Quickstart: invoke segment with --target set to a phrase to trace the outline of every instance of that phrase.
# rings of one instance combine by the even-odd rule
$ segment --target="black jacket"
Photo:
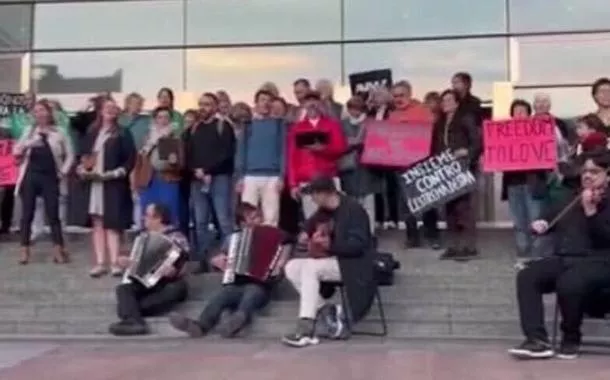
[[[476,171],[482,150],[482,139],[479,126],[478,128],[475,118],[471,115],[457,112],[447,127],[446,122],[446,116],[441,116],[435,123],[433,129],[431,141],[431,155],[439,154],[447,149],[454,151],[460,149],[464,149],[468,150],[468,159],[469,165],[472,171]]]
[[[320,219],[319,213],[329,213],[334,223],[334,228],[331,238],[330,254],[337,257],[339,264],[343,283],[345,287],[351,310],[352,319],[356,322],[365,317],[371,306],[375,292],[376,286],[373,261],[375,252],[367,214],[361,205],[351,198],[346,196],[341,196],[341,201],[339,207],[332,211],[318,210],[307,222]],[[325,289],[321,289],[323,293],[327,293]]]
[[[130,228],[133,222],[133,202],[129,179],[129,174],[134,168],[136,156],[135,145],[131,133],[124,129],[120,129],[117,133],[109,138],[104,145],[104,172],[122,168],[126,171],[127,175],[104,182],[103,195],[103,223],[105,228],[120,231]],[[89,212],[89,205],[91,186],[91,182],[80,180],[75,175],[70,188],[68,200],[68,220],[70,224],[79,226],[90,227],[91,223]],[[78,160],[83,155],[92,153],[99,131],[90,129],[82,139],[81,148],[77,155]]]
[[[555,255],[562,256],[605,257],[610,259],[610,196],[606,196],[598,206],[598,212],[590,217],[586,216],[579,200],[559,219],[549,232],[553,238]],[[578,197],[578,191],[574,191],[572,194],[550,206],[547,210],[543,210],[542,219],[548,222],[553,221],[572,201]]]
[[[234,170],[234,159],[236,148],[236,138],[232,127],[227,121],[215,118],[206,122],[201,122],[194,127],[186,146],[187,158],[188,165],[192,170],[199,169],[203,169],[205,173],[211,175],[228,174],[232,174]],[[221,126],[221,133],[218,132]]]
[[[481,100],[477,97],[469,93],[460,101],[459,112],[465,115],[470,115],[473,119],[476,126],[481,127],[483,123],[483,110],[481,104]]]

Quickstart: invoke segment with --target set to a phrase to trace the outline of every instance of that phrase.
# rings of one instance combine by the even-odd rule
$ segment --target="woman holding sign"
[[[534,235],[530,228],[532,222],[538,219],[548,195],[548,181],[549,171],[543,170],[530,170],[526,171],[512,171],[503,173],[501,200],[507,200],[516,232],[517,253],[520,261],[528,260],[532,256],[536,256],[541,253],[542,239],[534,239]],[[512,119],[528,119],[532,113],[532,106],[525,100],[517,99],[511,105],[510,112]]]
[[[459,105],[459,95],[453,90],[446,90],[441,95],[441,106],[442,112],[434,126],[431,145],[431,154],[436,155],[449,149],[457,159],[467,160],[471,172],[476,175],[479,160],[482,150],[482,142],[479,129],[474,118],[469,114],[458,112]],[[440,258],[444,259],[467,260],[478,255],[476,247],[476,217],[472,203],[471,194],[466,194],[446,204],[446,215],[448,240],[447,249]]]
[[[55,245],[54,262],[59,263],[65,263],[69,260],[64,248],[64,243],[59,215],[60,180],[68,174],[74,159],[70,139],[63,130],[56,127],[52,109],[48,102],[43,99],[35,103],[33,110],[34,124],[26,128],[23,134],[13,148],[13,152],[19,163],[19,174],[16,186],[17,194],[21,197],[22,205],[21,236],[22,254],[19,263],[23,265],[27,264],[30,258],[31,232],[32,223],[36,207],[36,200],[39,196],[43,198],[45,210],[50,225],[52,241]]]

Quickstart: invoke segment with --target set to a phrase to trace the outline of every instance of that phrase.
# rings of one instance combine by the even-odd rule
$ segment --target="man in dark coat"
[[[299,320],[295,331],[283,337],[283,342],[289,346],[300,347],[317,344],[319,340],[315,334],[315,319],[324,305],[320,292],[325,282],[343,282],[351,310],[343,310],[339,305],[335,306],[337,317],[336,321],[342,326],[343,314],[353,322],[357,322],[367,314],[372,303],[376,287],[373,267],[374,248],[368,217],[362,206],[354,200],[339,193],[331,177],[316,178],[304,189],[319,207],[316,213],[307,221],[305,231],[299,237],[299,243],[308,245],[308,256],[304,258],[294,258],[287,263],[285,269],[286,276],[300,294]],[[317,228],[310,224],[331,220],[332,229],[329,234],[327,228]]]

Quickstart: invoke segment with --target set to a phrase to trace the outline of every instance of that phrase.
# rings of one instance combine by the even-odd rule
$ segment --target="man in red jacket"
[[[323,107],[320,96],[317,92],[310,92],[305,96],[303,105],[306,112],[304,120],[295,123],[289,132],[288,141],[287,163],[288,167],[288,184],[293,198],[297,199],[300,195],[300,189],[316,177],[325,176],[333,177],[337,186],[339,186],[339,180],[337,176],[337,160],[346,152],[347,144],[340,123],[322,113]],[[317,207],[307,194],[301,197],[303,212],[306,219],[316,211]]]

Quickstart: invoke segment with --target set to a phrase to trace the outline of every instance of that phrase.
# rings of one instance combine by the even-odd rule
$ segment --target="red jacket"
[[[337,161],[344,154],[347,149],[346,139],[341,126],[338,122],[322,115],[320,119],[315,127],[306,119],[294,124],[290,130],[288,136],[288,158],[287,162],[288,186],[292,188],[299,186],[299,184],[310,181],[315,177],[320,175],[337,176]],[[302,147],[298,147],[296,143],[296,136],[305,132],[311,131],[317,131],[326,132],[329,138],[328,143],[322,151],[313,151]]]

